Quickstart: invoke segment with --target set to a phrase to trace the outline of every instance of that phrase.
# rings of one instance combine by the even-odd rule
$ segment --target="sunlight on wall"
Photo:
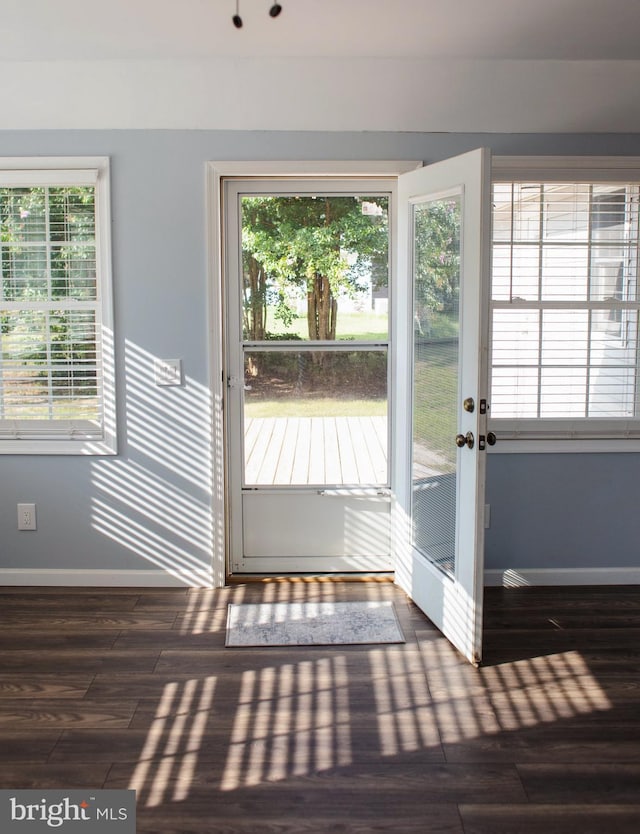
[[[211,504],[214,479],[211,399],[207,389],[187,376],[184,385],[173,387],[157,386],[154,373],[156,357],[127,341],[125,351],[127,387],[126,391],[127,435],[124,450],[127,457],[102,458],[92,463],[92,527],[144,561],[160,568],[187,585],[204,586],[212,584],[212,563],[215,535],[221,536],[221,529],[213,529]]]
[[[207,563],[210,551],[203,551],[199,557],[194,551],[194,542],[188,538],[188,528],[178,528],[172,532],[171,538],[180,537],[185,539],[186,547],[182,547],[171,540],[165,532],[156,533],[150,523],[140,523],[134,520],[136,512],[130,504],[125,505],[122,511],[115,509],[113,505],[96,498],[92,502],[92,522],[95,529],[151,564],[156,566],[187,585],[204,587],[211,584],[211,569]]]
[[[208,389],[187,376],[183,386],[157,386],[155,379],[155,363],[158,358],[127,340],[125,348],[126,380],[127,445],[132,449],[206,493],[211,494],[212,476],[211,400]]]

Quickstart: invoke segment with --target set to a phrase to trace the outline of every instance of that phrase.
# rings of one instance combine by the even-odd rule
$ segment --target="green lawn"
[[[355,340],[384,341],[388,339],[388,319],[387,315],[376,314],[371,311],[355,313],[339,312],[337,320],[337,339],[342,340]],[[457,317],[435,311],[430,311],[428,323],[423,321],[423,338],[436,340],[456,337],[458,332],[458,322]],[[308,339],[307,320],[305,316],[296,317],[288,326],[284,326],[280,321],[275,320],[273,309],[269,307],[267,317],[267,332],[276,335],[281,335],[289,334],[294,338]]]
[[[414,421],[413,434],[416,441],[427,441],[430,448],[443,454],[449,458],[455,457],[455,437],[457,433],[457,411],[458,389],[457,358],[457,344],[453,341],[436,346],[424,345],[415,364],[414,405]]]
[[[337,319],[337,339],[342,340],[386,340],[388,336],[388,319],[386,315],[380,315],[372,312],[356,313],[339,312]],[[287,326],[275,319],[272,308],[269,308],[267,316],[267,331],[272,334],[290,334],[294,337],[308,340],[308,333],[307,320],[305,316],[298,316]]]
[[[245,398],[245,416],[252,418],[291,417],[318,417],[387,416],[387,401],[380,399],[346,399],[326,397],[310,398],[296,398],[288,397],[275,400],[257,400],[252,402]]]

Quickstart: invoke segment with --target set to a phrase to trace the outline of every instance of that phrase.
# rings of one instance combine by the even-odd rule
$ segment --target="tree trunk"
[[[266,327],[266,277],[261,265],[251,256],[248,263],[247,277],[248,281],[248,300],[245,293],[245,328],[249,339],[259,341],[264,340]]]
[[[315,288],[315,284],[308,286],[307,299],[307,311],[308,331],[309,339],[313,340],[317,339],[317,308]]]
[[[310,287],[307,294],[308,304],[307,311],[309,336],[310,340],[336,340],[336,327],[338,304],[332,292],[329,279],[317,273],[309,283]],[[313,364],[320,367],[323,365],[324,353],[315,351],[312,355]]]
[[[266,303],[266,276],[259,262],[250,256],[248,263],[248,267],[245,279],[243,314],[246,338],[257,341],[265,340],[267,307]],[[258,377],[260,370],[257,355],[253,354],[248,357],[248,364],[247,371],[251,377]]]
[[[309,338],[313,340],[336,340],[336,327],[338,306],[337,301],[333,295],[328,277],[317,274],[311,280],[307,295],[308,305],[307,311]]]

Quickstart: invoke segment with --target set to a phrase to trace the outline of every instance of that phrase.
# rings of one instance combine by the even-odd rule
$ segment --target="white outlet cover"
[[[37,530],[36,505],[32,503],[20,503],[17,505],[18,523],[18,530]]]

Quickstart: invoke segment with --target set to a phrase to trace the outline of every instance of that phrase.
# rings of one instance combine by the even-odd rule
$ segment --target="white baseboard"
[[[212,587],[213,582],[207,582],[201,574],[170,572],[159,570],[86,570],[64,569],[57,570],[25,569],[0,569],[0,586],[36,586],[45,587],[49,586],[88,587],[145,587],[152,588],[175,587]]]
[[[485,579],[485,586],[520,587],[532,586],[605,585],[640,585],[640,567],[630,567],[628,568],[589,568],[561,569],[486,570],[484,575]]]
[[[146,587],[150,588],[191,587],[214,587],[213,579],[206,581],[201,574],[183,573],[170,573],[160,570],[125,570],[121,571],[61,569],[57,570],[33,569],[0,569],[0,586],[51,587],[63,586],[74,587]],[[640,567],[624,568],[604,568],[493,570],[485,570],[485,586],[520,587],[534,586],[603,585],[640,585]]]

